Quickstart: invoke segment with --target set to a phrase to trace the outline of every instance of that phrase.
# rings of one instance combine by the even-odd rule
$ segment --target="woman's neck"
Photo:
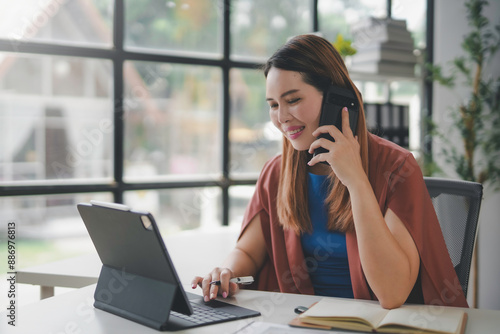
[[[329,165],[321,163],[318,163],[313,166],[308,166],[308,172],[318,175],[326,175],[330,174],[331,170],[331,168]]]

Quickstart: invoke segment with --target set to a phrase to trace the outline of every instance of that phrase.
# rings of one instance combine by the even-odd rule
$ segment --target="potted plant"
[[[345,60],[347,56],[351,56],[355,54],[356,54],[357,50],[352,46],[352,41],[348,39],[344,39],[343,35],[339,33],[336,38],[335,42],[332,43],[334,47],[339,53],[344,60]]]
[[[445,74],[442,65],[427,65],[430,74],[429,79],[451,89],[460,84],[469,88],[469,96],[457,96],[456,105],[451,109],[450,116],[453,122],[453,128],[441,129],[439,125],[430,121],[430,133],[440,138],[444,145],[442,152],[446,158],[446,162],[451,163],[455,171],[462,179],[482,183],[492,183],[497,190],[500,185],[500,76],[492,77],[490,73],[484,71],[485,65],[494,57],[500,46],[500,24],[492,30],[489,21],[482,13],[484,6],[488,4],[486,0],[471,0],[466,3],[468,23],[471,28],[470,32],[465,36],[461,46],[465,54],[455,58],[449,72]],[[450,142],[450,131],[459,131],[463,143],[457,147],[457,142]]]
[[[428,79],[452,90],[457,98],[450,102],[450,107],[447,119],[451,119],[451,124],[443,125],[429,121],[429,134],[437,137],[440,141],[440,151],[435,150],[434,155],[441,154],[445,162],[451,165],[456,173],[461,179],[480,183],[487,186],[495,192],[500,189],[500,76],[494,74],[490,71],[485,70],[500,48],[500,25],[493,26],[482,12],[489,3],[484,0],[467,0],[465,4],[467,15],[467,20],[470,30],[464,37],[461,46],[463,50],[463,55],[457,57],[445,68],[441,65],[426,64],[429,75]],[[432,159],[424,165],[428,175],[438,174],[443,170]],[[475,269],[477,274],[477,252]]]

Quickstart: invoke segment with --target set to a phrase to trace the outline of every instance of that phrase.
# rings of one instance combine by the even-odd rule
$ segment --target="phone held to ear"
[[[354,136],[356,135],[357,121],[358,123],[359,103],[355,94],[352,90],[346,88],[330,85],[328,89],[324,93],[320,118],[319,126],[328,125],[335,125],[342,132],[342,108],[347,107],[349,114],[349,123]],[[329,151],[321,147],[314,151],[314,156],[324,153]],[[317,138],[325,138],[331,141],[336,141],[328,134],[322,134]]]

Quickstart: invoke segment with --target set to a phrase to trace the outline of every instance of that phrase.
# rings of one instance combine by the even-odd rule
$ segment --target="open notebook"
[[[132,211],[129,207],[120,204],[91,201],[91,205],[87,203],[78,204],[77,207],[100,258],[103,264],[94,295],[94,307],[159,330],[178,330],[261,315],[259,312],[215,300],[205,304],[201,296],[184,291],[154,219],[149,212]]]

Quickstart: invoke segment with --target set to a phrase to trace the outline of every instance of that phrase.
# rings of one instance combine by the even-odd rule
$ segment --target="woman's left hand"
[[[342,133],[338,128],[333,125],[325,125],[320,127],[313,132],[313,135],[317,137],[321,134],[329,134],[335,139],[335,143],[325,138],[320,138],[313,142],[310,147],[309,152],[311,155],[317,148],[321,147],[329,151],[315,156],[307,163],[311,166],[324,161],[328,162],[336,175],[343,184],[347,187],[351,185],[361,176],[366,175],[363,169],[360,154],[360,146],[350,127],[348,110],[345,106],[342,110]]]

